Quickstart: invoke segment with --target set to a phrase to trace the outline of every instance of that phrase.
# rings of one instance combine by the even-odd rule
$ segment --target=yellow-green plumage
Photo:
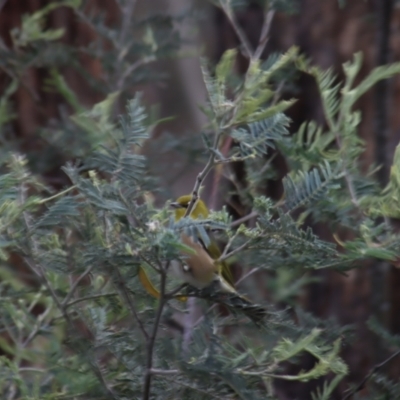
[[[191,195],[185,195],[178,198],[175,202],[171,204],[175,209],[175,220],[177,221],[184,217],[192,197]],[[195,219],[206,219],[209,215],[209,211],[206,205],[201,199],[197,199],[192,209],[189,217]],[[227,282],[233,287],[234,283],[232,274],[228,264],[224,261],[222,262],[214,263],[217,271],[223,278]],[[218,246],[212,239],[209,245],[206,250],[208,254],[212,260],[218,260],[221,255],[220,250]],[[197,257],[191,257],[189,264],[194,259]],[[207,268],[207,260],[204,267],[202,268]],[[198,248],[194,250],[199,254]]]
[[[201,240],[195,241],[187,235],[182,233],[181,237],[183,244],[190,248],[191,251],[183,252],[185,257],[184,264],[179,266],[179,274],[185,282],[199,289],[205,288],[217,281],[219,284],[219,291],[214,296],[229,307],[236,309],[240,309],[255,322],[258,323],[263,319],[266,314],[266,310],[261,306],[253,304],[250,300],[236,292],[231,272],[227,263],[217,261],[221,255],[220,250],[216,243],[212,241],[206,249]],[[171,203],[171,207],[175,208],[175,218],[177,221],[183,218],[192,199],[191,195],[186,195],[178,198],[176,202]],[[208,217],[209,211],[206,205],[201,199],[197,199],[188,217],[195,219],[204,219]],[[149,294],[157,298],[160,298],[160,293],[153,285],[142,267],[139,270],[139,278],[142,284]],[[231,295],[228,300],[224,297],[225,303],[221,297],[217,297],[222,293]],[[178,294],[177,298],[182,301],[186,301],[186,297]]]

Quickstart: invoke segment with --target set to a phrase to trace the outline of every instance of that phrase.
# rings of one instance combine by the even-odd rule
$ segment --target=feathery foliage
[[[108,27],[102,15],[86,15],[78,1],[57,2],[23,18],[22,27],[12,32],[13,48],[5,55],[21,73],[33,65],[50,68],[45,88],[57,91],[66,103],[56,122],[40,130],[52,150],[69,146],[62,154],[73,160],[61,167],[69,182],[61,191],[49,186],[39,173],[48,170],[50,163],[39,168],[32,160],[32,154],[6,153],[1,159],[0,192],[0,346],[0,392],[4,398],[83,399],[211,399],[278,399],[278,382],[314,383],[309,394],[313,400],[330,400],[350,371],[341,354],[344,345],[350,341],[349,329],[332,320],[320,320],[295,306],[307,285],[320,281],[312,272],[322,269],[342,273],[368,258],[396,262],[400,249],[400,238],[385,218],[399,216],[400,155],[396,152],[389,185],[382,191],[371,173],[364,174],[357,159],[366,148],[356,132],[362,116],[354,108],[357,100],[375,83],[400,72],[398,63],[376,69],[355,86],[362,61],[360,53],[343,65],[344,83],[332,72],[313,66],[294,47],[262,64],[263,37],[254,52],[243,37],[241,45],[249,59],[249,68],[243,77],[234,73],[238,50],[227,50],[215,68],[203,64],[203,77],[209,100],[203,109],[208,121],[202,132],[206,162],[191,190],[194,201],[211,170],[231,180],[232,195],[243,201],[241,220],[236,223],[225,209],[195,221],[189,214],[176,223],[167,205],[156,207],[154,199],[163,183],[150,175],[151,161],[144,156],[143,147],[151,140],[153,124],[140,94],[129,95],[126,86],[164,77],[147,67],[151,61],[177,54],[181,40],[174,24],[177,18],[155,15],[130,22],[135,2],[117,1],[122,17],[121,29]],[[217,283],[200,290],[183,285],[178,273],[174,274],[194,250],[181,242],[182,232],[207,247],[215,237],[223,244],[218,262],[234,263],[243,269],[236,287],[241,296],[221,291]],[[315,77],[323,105],[325,126],[307,120],[293,135],[289,135],[290,119],[285,113],[295,100],[281,100],[277,82],[288,68],[296,68]],[[63,31],[46,29],[46,15],[60,5],[71,7],[80,19],[94,29],[98,36],[86,51],[100,60],[105,75],[92,77],[78,65],[75,48],[56,49]],[[90,109],[85,107],[60,73],[62,66],[71,63],[103,98]],[[0,99],[0,131],[2,135],[12,129],[11,120],[22,117],[13,112],[12,97],[21,81],[12,78]],[[279,174],[272,164],[278,152],[289,170],[283,178],[283,198],[276,200],[263,194],[266,182]],[[377,398],[396,398],[400,391],[398,384],[375,372],[367,383]],[[370,327],[392,350],[400,346],[399,338],[388,333],[372,320]],[[185,298],[194,296],[203,313],[194,321],[188,322]],[[235,28],[234,9],[241,2],[217,1]],[[273,10],[293,11],[294,1],[268,1]],[[233,162],[244,164],[245,179],[238,179],[228,166]],[[143,270],[159,296],[152,298],[143,286]],[[326,223],[323,238],[308,224],[310,215],[315,222]],[[352,238],[344,242],[340,236],[343,228],[351,228]],[[128,105],[119,121],[115,111],[121,102]]]

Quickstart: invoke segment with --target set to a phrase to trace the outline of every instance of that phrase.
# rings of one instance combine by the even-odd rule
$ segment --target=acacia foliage
[[[275,380],[306,382],[323,377],[327,380],[312,394],[312,399],[329,399],[340,381],[350,372],[339,354],[347,331],[332,321],[319,321],[295,307],[281,308],[282,303],[293,307],[312,270],[332,268],[340,272],[356,267],[366,258],[395,261],[400,248],[399,236],[385,220],[399,215],[399,154],[395,155],[389,185],[382,191],[372,175],[362,173],[357,160],[365,146],[356,133],[362,116],[353,105],[374,83],[400,72],[400,64],[377,68],[357,86],[353,84],[363,62],[360,53],[344,65],[345,82],[340,82],[331,71],[320,71],[294,49],[263,63],[253,53],[245,77],[234,75],[237,50],[228,50],[216,67],[202,66],[209,101],[203,110],[209,121],[202,133],[206,166],[192,190],[196,196],[207,173],[231,162],[243,162],[247,175],[246,188],[235,193],[248,208],[252,223],[235,224],[225,210],[211,213],[206,220],[183,219],[176,224],[167,207],[155,208],[151,200],[162,184],[150,176],[148,162],[141,149],[150,136],[154,123],[148,116],[139,93],[127,102],[126,113],[117,121],[112,111],[119,94],[111,91],[90,110],[86,111],[54,68],[52,84],[75,110],[72,116],[60,115],[59,142],[83,134],[84,144],[90,148],[79,163],[69,163],[62,168],[72,184],[56,193],[33,171],[24,154],[8,153],[3,156],[0,181],[1,329],[0,348],[6,354],[0,358],[0,392],[7,398],[85,399],[178,398],[205,399],[213,398],[276,399]],[[189,331],[191,339],[182,346],[182,335],[171,330],[171,315],[184,311],[185,305],[171,294],[180,282],[170,273],[171,265],[183,259],[180,235],[183,230],[207,243],[210,230],[225,244],[222,256],[243,266],[243,276],[256,270],[269,277],[270,302],[245,281],[239,288],[261,303],[267,313],[262,322],[254,323],[227,297],[224,304],[237,312],[223,317],[213,305],[215,293],[201,294],[204,316],[192,327],[183,325],[184,335]],[[319,127],[314,121],[306,122],[294,135],[289,134],[290,119],[284,113],[295,100],[279,100],[278,78],[289,68],[296,68],[315,77],[323,104],[327,126]],[[14,32],[14,46],[27,51],[43,51],[43,43],[53,43],[61,32],[45,30],[41,21],[51,7],[24,19],[21,32]],[[283,182],[284,196],[278,202],[259,194],[265,179],[273,175],[272,159],[278,150],[285,159],[290,170]],[[163,54],[160,49],[174,50],[165,44],[164,25],[156,17],[152,20],[162,33],[147,29],[143,60]],[[10,120],[21,117],[12,113],[10,98],[18,82],[13,80],[0,101],[0,118],[2,133],[10,129]],[[303,222],[309,217],[324,223],[339,245],[320,238]],[[36,283],[27,287],[10,264],[10,255],[21,259]],[[137,275],[144,269],[162,295],[158,300],[148,296]],[[398,392],[398,385],[376,374],[374,390],[382,394]],[[311,368],[289,374],[287,364],[301,364],[305,355],[315,360]],[[399,347],[398,341],[373,322],[372,326],[394,349]],[[352,230],[353,240],[342,243],[336,233],[344,227]],[[99,19],[93,25],[111,41],[116,39]],[[126,69],[109,70],[118,87]],[[220,150],[228,139],[233,141],[228,154]]]

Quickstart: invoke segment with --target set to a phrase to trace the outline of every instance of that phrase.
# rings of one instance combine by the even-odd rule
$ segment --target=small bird
[[[200,238],[196,241],[183,233],[181,236],[183,244],[193,249],[197,253],[186,255],[185,263],[182,268],[186,282],[199,289],[209,286],[214,279],[216,273],[222,277],[224,283],[230,286],[234,291],[234,280],[229,266],[225,261],[219,262],[221,254],[219,247],[212,239],[207,247]],[[175,209],[175,220],[178,221],[183,218],[192,198],[192,195],[183,195],[169,205]],[[195,219],[206,219],[209,215],[209,211],[206,205],[201,199],[197,199],[192,209],[189,217]]]
[[[207,287],[217,278],[219,273],[222,277],[222,286],[226,286],[229,292],[234,291],[234,280],[229,266],[225,261],[219,262],[216,261],[221,255],[218,245],[212,240],[207,248],[200,239],[196,242],[192,240],[189,236],[182,234],[182,243],[196,251],[196,254],[183,254],[187,257],[178,274],[184,282],[188,283],[196,288],[201,289]],[[169,205],[175,209],[175,222],[183,218],[192,197],[191,195],[185,195],[180,197]],[[138,273],[139,278],[143,286],[149,294],[156,298],[160,298],[160,294],[151,281],[142,266]],[[197,219],[203,219],[208,217],[209,211],[206,205],[201,199],[198,198],[190,214],[190,218]],[[182,296],[177,298],[187,300]]]
[[[179,268],[178,274],[182,280],[200,291],[205,293],[207,297],[234,309],[240,309],[256,322],[258,322],[265,316],[265,308],[254,304],[245,297],[236,292],[232,275],[229,265],[224,261],[219,261],[221,254],[220,250],[216,243],[212,241],[207,247],[199,237],[197,241],[182,232],[181,237],[182,243],[194,250],[186,253],[183,250],[184,262]],[[175,209],[175,222],[184,218],[186,211],[192,199],[192,195],[185,195],[180,197],[169,205]],[[205,204],[201,199],[197,199],[191,211],[189,217],[195,219],[206,219],[209,215],[209,210]],[[138,274],[142,284],[148,292],[148,293],[157,298],[160,296],[159,292],[152,284],[144,270],[141,267]],[[207,290],[210,287],[216,288],[216,292],[213,292],[211,297]],[[186,299],[182,295],[180,299]]]

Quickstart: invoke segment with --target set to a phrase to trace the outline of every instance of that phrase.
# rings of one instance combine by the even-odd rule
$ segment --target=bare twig
[[[193,329],[196,321],[194,320],[195,316],[195,309],[196,301],[194,297],[188,295],[187,306],[187,313],[185,314],[183,323],[184,327],[182,342],[182,350],[184,355],[186,355],[188,351],[190,342],[191,341]]]
[[[94,266],[95,265],[90,265],[76,280],[72,286],[70,290],[65,298],[62,303],[62,307],[66,307],[66,306],[69,302],[74,294],[80,282],[90,273]]]
[[[239,231],[236,231],[233,235],[228,241],[228,242],[225,246],[223,251],[220,257],[218,258],[223,259],[227,254],[233,242],[237,237],[239,233]]]
[[[249,271],[244,275],[236,282],[235,281],[235,286],[237,286],[243,281],[253,274],[259,271],[262,268],[255,267],[257,268],[254,268]]]
[[[153,374],[153,356],[155,340],[156,338],[165,301],[166,275],[168,265],[163,269],[161,270],[160,297],[158,307],[152,331],[147,341],[147,350],[146,371],[144,379],[143,392],[143,400],[150,400],[151,385],[151,381]]]
[[[242,224],[243,223],[248,221],[249,220],[258,216],[258,214],[256,211],[252,211],[252,212],[245,216],[236,220],[230,224],[230,228],[233,228],[237,226]]]
[[[236,248],[229,253],[225,254],[225,255],[220,257],[220,258],[216,261],[221,262],[229,258],[243,250],[247,247],[252,240],[252,238],[250,238],[244,243],[240,246]]]
[[[123,43],[127,37],[133,14],[134,9],[136,5],[137,0],[129,0],[128,2],[127,0],[125,7],[122,7],[120,11],[121,11],[122,17],[122,24],[119,37],[119,42]]]
[[[118,90],[121,90],[123,86],[126,79],[138,68],[144,65],[156,60],[156,56],[148,56],[134,62],[122,73],[121,74],[116,86],[117,86]]]
[[[207,162],[203,170],[198,174],[194,187],[192,191],[191,199],[186,210],[184,217],[190,216],[192,210],[195,204],[199,197],[199,192],[201,185],[208,174],[211,171],[215,164],[215,160],[216,154],[215,152],[211,151]],[[218,149],[219,141],[223,132],[217,132],[215,136],[213,147],[213,149]]]
[[[116,267],[115,265],[115,270],[117,274],[117,279],[116,284],[124,299],[132,315],[138,324],[139,328],[141,331],[146,340],[149,340],[149,336],[146,330],[145,329],[143,324],[138,314],[126,288],[120,272],[117,265]]]
[[[266,13],[264,17],[264,22],[262,28],[258,45],[256,49],[252,58],[253,61],[258,60],[261,56],[264,50],[269,38],[268,35],[271,28],[273,18],[275,14],[275,10],[268,10],[270,11],[266,11]]]
[[[114,392],[106,380],[101,369],[97,363],[97,361],[93,361],[95,362],[90,362],[90,364],[94,373],[102,385],[104,389],[112,399],[118,400],[119,398]]]
[[[250,44],[247,39],[245,34],[240,26],[237,21],[228,1],[224,0],[221,0],[220,3],[222,9],[230,22],[231,25],[239,39],[243,47],[245,54],[247,58],[251,59],[253,55],[253,51]]]
[[[65,304],[65,307],[68,308],[78,303],[83,302],[89,300],[105,297],[113,297],[118,296],[118,293],[114,292],[115,293],[107,293],[82,297]]]
[[[169,292],[165,294],[165,298],[168,299],[177,297],[176,295],[189,284],[185,283],[183,283],[176,288],[170,292]]]
[[[363,389],[366,383],[372,376],[375,373],[381,368],[384,366],[396,357],[400,355],[400,350],[398,350],[385,360],[378,364],[373,367],[369,372],[362,380],[354,389],[350,390],[350,392],[341,399],[345,400],[350,398],[356,393]]]
[[[37,322],[34,328],[29,335],[25,341],[21,344],[20,343],[20,348],[25,348],[36,336],[42,327],[42,323],[43,321],[50,312],[52,309],[52,305],[50,304],[51,305],[47,307],[44,312],[37,317]]]
[[[55,194],[47,198],[42,199],[38,201],[38,204],[43,204],[47,202],[55,199],[64,195],[72,190],[76,188],[76,185],[72,185],[66,189]]]
[[[244,50],[246,56],[250,61],[251,64],[259,60],[264,50],[269,38],[268,35],[270,31],[272,23],[273,18],[275,14],[275,10],[266,10],[259,40],[256,50],[254,52],[245,34],[242,29],[238,23],[232,10],[230,6],[229,2],[222,0],[220,2],[221,7],[228,19],[231,25],[239,39],[242,46]]]
[[[152,368],[150,371],[151,374],[154,375],[175,375],[180,373],[180,371],[178,370],[164,370]]]
[[[65,320],[72,326],[72,322],[68,314],[59,299],[48,279],[41,265],[35,263],[34,260],[28,257],[24,257],[25,262],[32,272],[39,276],[46,288],[49,292],[58,309],[60,310]]]

